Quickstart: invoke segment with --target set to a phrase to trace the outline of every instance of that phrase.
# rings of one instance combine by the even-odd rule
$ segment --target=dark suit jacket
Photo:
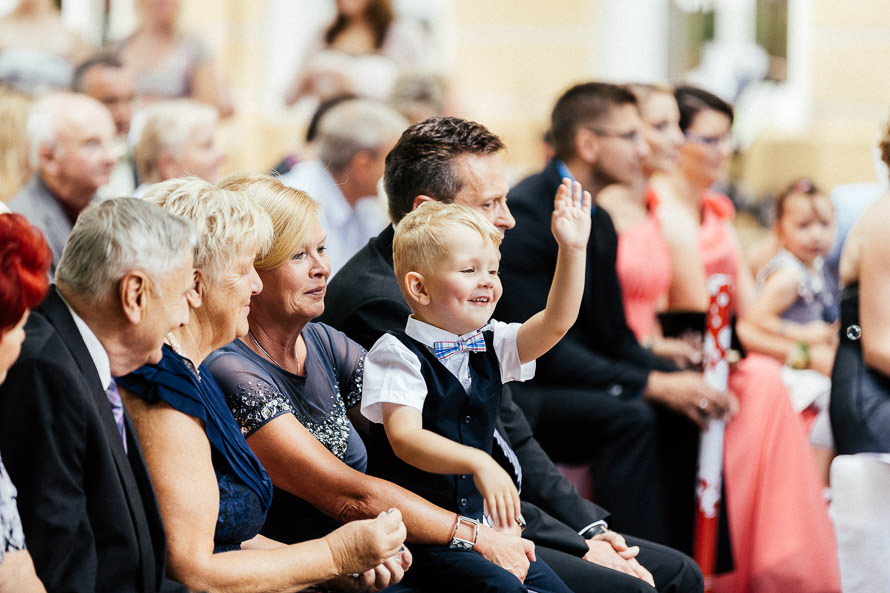
[[[30,315],[21,355],[0,387],[0,448],[10,476],[18,490],[18,505],[27,542],[38,574],[49,592],[105,593],[183,591],[187,589],[164,579],[165,538],[154,494],[137,438],[127,415],[126,422],[129,454],[125,451],[94,363],[66,306],[53,287],[43,304]]]
[[[497,427],[514,449],[523,471],[522,511],[528,525],[524,535],[538,544],[580,555],[588,551],[586,543],[576,532],[584,527],[609,515],[605,510],[579,496],[576,490],[552,462],[534,438],[523,413],[514,403],[509,392],[509,386],[505,386]],[[402,330],[411,312],[400,291],[394,274],[392,254],[393,228],[389,226],[357,253],[331,280],[327,289],[325,313],[318,319],[340,330],[368,349],[386,330]]]
[[[594,207],[591,234],[588,244],[587,270],[584,293],[578,318],[573,327],[558,344],[538,360],[535,382],[556,385],[587,386],[625,397],[634,397],[644,389],[650,370],[675,371],[673,364],[655,356],[639,344],[626,322],[620,287],[615,266],[617,251],[617,234],[608,213],[602,208]],[[562,179],[553,162],[542,172],[527,178],[509,191],[508,202],[516,223],[516,230],[507,233],[501,248],[501,276],[504,292],[496,311],[497,318],[503,321],[523,321],[544,308],[554,274],[558,247],[551,231],[553,197]]]

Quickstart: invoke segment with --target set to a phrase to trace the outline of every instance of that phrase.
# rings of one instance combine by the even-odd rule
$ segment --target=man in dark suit
[[[95,204],[80,213],[56,270],[54,287],[28,320],[21,354],[0,389],[0,445],[8,471],[17,486],[19,512],[37,572],[49,591],[128,593],[185,592],[185,588],[164,578],[165,536],[155,498],[136,434],[112,379],[160,358],[162,341],[170,330],[188,322],[187,295],[194,285],[193,254],[196,233],[190,223],[136,198],[121,198]]]
[[[650,527],[659,526],[664,536],[651,536],[684,550],[690,550],[698,427],[709,417],[722,417],[731,406],[730,398],[708,386],[698,372],[682,371],[640,346],[626,322],[616,267],[617,234],[609,216],[602,208],[594,207],[584,295],[578,319],[564,339],[537,362],[536,386],[561,387],[545,398],[516,390],[514,395],[527,414],[544,449],[558,460],[590,463],[597,500],[612,509],[618,524],[633,534],[639,531],[627,523],[643,519]],[[633,94],[612,84],[588,83],[571,88],[556,102],[551,121],[556,158],[541,172],[522,181],[509,192],[510,203],[522,232],[509,234],[502,245],[501,276],[505,291],[495,314],[504,321],[524,319],[544,304],[555,264],[556,244],[549,232],[550,220],[546,194],[554,192],[564,177],[574,178],[594,196],[611,183],[633,183],[640,175],[642,160],[649,150],[642,135],[642,125]],[[628,423],[648,426],[649,460],[645,466],[627,457],[620,443]]]
[[[701,574],[690,559],[667,547],[628,537],[626,544],[640,547],[638,556],[626,551],[625,538],[607,528],[608,512],[581,497],[537,443],[521,410],[513,402],[510,390],[505,385],[495,439],[505,441],[494,448],[496,456],[501,452],[503,465],[521,480],[522,513],[529,524],[523,535],[536,543],[536,551],[576,593],[603,591],[653,591],[645,581],[651,571],[659,591],[701,591]],[[392,219],[398,222],[406,213],[428,201],[455,202],[478,209],[503,233],[516,224],[506,204],[507,185],[505,170],[499,156],[505,145],[482,125],[447,117],[427,120],[408,129],[387,157],[384,179]],[[384,331],[403,328],[410,311],[401,294],[394,274],[392,250],[393,228],[389,226],[357,253],[328,284],[325,313],[319,320],[336,327],[368,349]]]

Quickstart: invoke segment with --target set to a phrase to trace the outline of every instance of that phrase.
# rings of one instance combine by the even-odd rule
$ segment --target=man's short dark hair
[[[395,146],[386,157],[384,179],[384,185],[388,196],[390,216],[396,224],[412,209],[414,200],[418,195],[425,195],[442,202],[452,202],[461,189],[464,182],[455,170],[454,159],[463,154],[494,154],[506,147],[501,139],[481,124],[454,117],[434,117],[412,125],[403,133]]]
[[[691,126],[694,119],[700,112],[711,110],[717,111],[726,115],[732,124],[734,115],[732,106],[721,98],[703,89],[691,86],[678,86],[673,93],[677,101],[680,114],[679,126],[684,132]]]
[[[556,157],[565,160],[575,155],[574,141],[577,130],[586,125],[594,125],[601,118],[607,115],[613,107],[627,104],[636,105],[636,100],[633,94],[626,89],[614,84],[599,82],[589,82],[576,85],[565,92],[557,101],[552,111],[551,128],[555,153]]]
[[[103,67],[119,69],[124,67],[122,62],[116,55],[104,52],[95,55],[81,63],[74,71],[71,84],[71,91],[84,93],[84,80],[88,71],[95,67]]]

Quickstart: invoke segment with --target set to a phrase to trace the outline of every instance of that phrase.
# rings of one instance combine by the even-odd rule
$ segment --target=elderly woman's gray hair
[[[55,272],[55,283],[65,292],[102,303],[114,292],[119,281],[128,273],[135,270],[142,270],[150,277],[154,286],[180,263],[184,253],[195,249],[198,236],[194,226],[190,221],[137,198],[119,198],[95,203],[81,212],[68,239]]]
[[[208,104],[189,99],[176,99],[154,103],[144,110],[142,127],[138,133],[138,139],[134,148],[134,162],[139,179],[143,183],[153,183],[163,180],[159,160],[164,153],[178,159],[184,146],[195,130],[205,126],[215,127],[218,121],[218,111]]]
[[[198,230],[199,238],[195,254],[195,265],[212,285],[219,280],[224,272],[232,267],[238,258],[246,254],[252,256],[265,254],[271,246],[273,234],[273,226],[269,215],[257,204],[236,192],[224,190],[196,177],[185,177],[172,179],[152,185],[142,198],[168,211],[192,220]]]

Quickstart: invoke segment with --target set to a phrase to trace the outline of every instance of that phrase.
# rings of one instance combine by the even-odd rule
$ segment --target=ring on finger
[[[707,410],[709,406],[710,402],[710,401],[707,397],[703,397],[699,402],[699,408],[703,410]]]

